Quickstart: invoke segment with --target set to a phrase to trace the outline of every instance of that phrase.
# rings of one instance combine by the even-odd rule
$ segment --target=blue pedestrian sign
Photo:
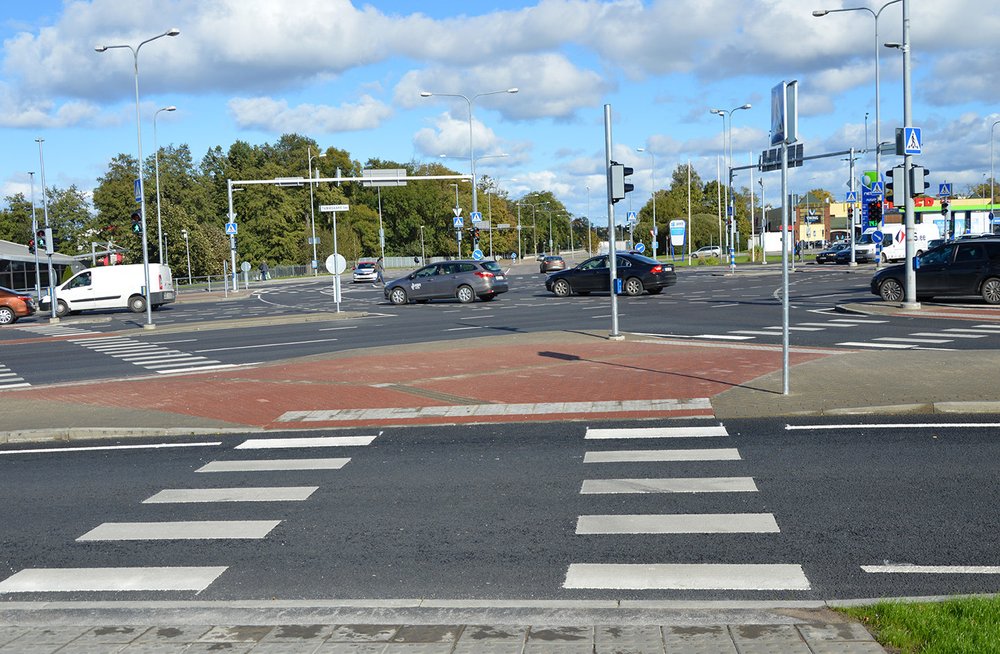
[[[464,226],[464,221],[462,217],[458,216],[456,216],[453,220],[453,225],[455,229],[460,229]]]
[[[884,186],[882,181],[876,181],[871,186],[871,191],[878,195],[883,195],[884,191]]]
[[[913,127],[903,127],[904,143],[904,155],[920,155],[922,152],[922,147],[921,128]]]
[[[482,221],[482,213],[477,211],[470,213],[470,219],[471,219],[473,223]]]
[[[134,181],[134,198],[136,203],[141,203],[142,199],[142,188],[141,179],[137,178]]]
[[[938,197],[950,197],[952,194],[952,183],[943,183],[939,184],[939,188]]]
[[[478,261],[483,259],[484,255],[482,251],[482,250],[477,248],[473,251],[472,256],[474,260]]]
[[[856,191],[848,191],[846,198],[846,202],[851,203],[856,203],[858,199]]]
[[[643,243],[639,242],[640,243],[636,243],[635,248],[636,251],[640,253],[644,252],[645,248],[645,246]]]
[[[238,230],[237,229],[237,223],[233,222],[228,222],[230,223],[226,223],[225,230],[226,235],[236,235]]]
[[[635,223],[636,221],[637,223],[637,212],[635,211],[628,211],[627,214],[627,221]]]

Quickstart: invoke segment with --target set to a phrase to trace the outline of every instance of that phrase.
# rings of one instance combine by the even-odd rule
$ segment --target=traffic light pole
[[[922,192],[922,189],[911,188],[913,163],[912,156],[904,150],[904,161],[903,166],[905,209],[904,217],[905,227],[905,300],[902,306],[906,309],[919,309],[920,305],[916,299],[916,274],[913,264],[913,258],[915,254],[915,228],[913,196],[915,192]],[[910,67],[910,37],[909,0],[902,1],[903,40],[902,44],[903,64],[903,126],[912,128],[911,74]]]
[[[618,329],[618,320],[616,282],[617,277],[616,262],[616,239],[614,209],[611,155],[612,151],[611,104],[605,104],[604,109],[606,152],[607,197],[608,205],[608,254],[610,274],[610,291],[612,315],[612,326],[609,340],[624,340]]]

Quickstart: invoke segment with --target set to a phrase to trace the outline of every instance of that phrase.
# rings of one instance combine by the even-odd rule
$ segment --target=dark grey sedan
[[[501,267],[494,261],[457,260],[428,264],[404,277],[389,282],[384,289],[385,298],[395,305],[402,305],[412,301],[422,303],[434,299],[455,299],[463,303],[473,302],[477,297],[484,301],[490,301],[500,294],[508,291],[508,282]]]

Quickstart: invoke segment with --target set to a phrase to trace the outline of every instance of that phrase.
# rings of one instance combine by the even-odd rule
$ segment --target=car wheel
[[[140,313],[146,311],[146,301],[144,297],[140,295],[134,295],[129,300],[128,306],[131,311],[135,313]]]
[[[888,258],[885,252],[880,253],[880,261],[883,265],[884,264],[888,263]]]
[[[57,300],[56,312],[56,316],[61,318],[69,314],[70,312],[68,305],[62,300]]]
[[[560,279],[555,281],[552,287],[552,290],[555,295],[559,297],[568,297],[573,293],[570,285],[565,279]]]
[[[0,306],[0,325],[13,324],[17,318],[13,310],[9,307],[4,306]]]
[[[644,291],[643,285],[641,280],[634,277],[632,277],[625,280],[624,285],[624,291],[627,296],[636,296],[641,295]]]
[[[473,302],[476,296],[472,288],[467,285],[462,285],[457,290],[456,295],[458,300],[462,303],[469,303]]]
[[[900,302],[903,298],[904,290],[900,282],[893,278],[888,278],[880,284],[879,289],[880,296],[884,301],[891,302]]]
[[[389,292],[389,299],[392,304],[397,305],[404,305],[408,302],[407,294],[404,288],[396,286]]]
[[[981,294],[985,302],[992,305],[1000,304],[1000,278],[994,278],[996,277],[985,280],[982,286]]]

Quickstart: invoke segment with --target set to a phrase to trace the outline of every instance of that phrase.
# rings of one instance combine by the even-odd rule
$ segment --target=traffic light
[[[44,236],[44,242],[38,247],[44,247],[46,254],[50,255],[54,254],[54,241],[52,232],[52,228],[47,227],[41,232]]]
[[[625,181],[634,172],[633,168],[625,166],[614,161],[612,161],[610,166],[609,173],[611,181],[611,195],[612,203],[615,203],[624,198],[626,194],[634,189],[634,185]]]
[[[140,211],[134,211],[131,216],[132,223],[131,228],[132,233],[137,234],[142,234],[143,231],[142,226],[142,220]]]
[[[854,222],[854,209],[853,205],[849,205],[847,211],[848,221],[849,225],[853,226]]]
[[[901,177],[897,180],[894,176],[896,169],[892,169],[886,170],[885,174],[886,180],[884,183],[884,197],[887,202],[891,202],[894,198],[894,182],[896,181],[903,182]]]
[[[877,201],[868,203],[868,227],[877,227],[881,224],[882,218],[882,207],[881,202]]]
[[[46,237],[46,232],[43,228],[36,231],[35,246],[37,250],[42,251],[47,250]]]
[[[923,194],[929,188],[930,184],[927,178],[930,172],[927,168],[916,166],[910,167],[909,183],[909,191],[910,197],[916,197]]]
[[[35,239],[29,239],[27,246],[29,251],[29,253],[35,253],[36,249]]]
[[[941,198],[941,215],[948,215],[949,211],[949,200],[946,198]]]

